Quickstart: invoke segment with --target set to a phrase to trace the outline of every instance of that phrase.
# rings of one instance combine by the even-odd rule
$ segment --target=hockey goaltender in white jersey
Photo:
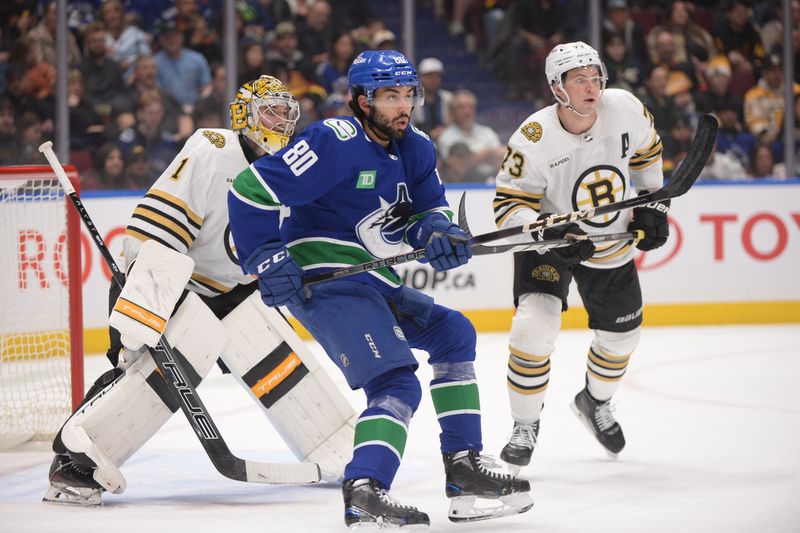
[[[341,478],[352,445],[356,412],[278,311],[264,306],[253,277],[243,274],[236,258],[228,223],[227,194],[234,177],[258,157],[286,146],[299,116],[299,105],[285,86],[275,78],[264,76],[241,86],[231,107],[232,129],[201,129],[192,135],[178,155],[140,201],[129,222],[123,244],[126,279],[123,289],[112,286],[109,324],[112,344],[108,355],[115,367],[97,380],[76,412],[68,419],[52,444],[56,454],[49,474],[50,486],[44,501],[82,505],[100,505],[102,492],[122,493],[127,483],[119,469],[180,407],[171,397],[149,351],[164,334],[173,348],[188,379],[196,386],[219,358],[258,404],[298,459],[318,464],[330,479]]]
[[[567,213],[619,201],[637,195],[639,191],[660,189],[663,179],[661,161],[662,143],[654,128],[652,115],[638,99],[627,91],[611,88],[603,91],[595,123],[583,134],[571,134],[562,127],[557,114],[558,104],[551,105],[529,116],[509,139],[507,155],[496,179],[497,195],[495,212],[498,228],[512,227],[536,220],[538,213]],[[629,240],[604,246],[598,245],[593,256],[587,261],[595,268],[613,268],[626,263],[632,259],[634,247]],[[581,221],[580,226],[589,234],[626,232],[630,215],[626,212],[618,212],[602,217]],[[504,199],[502,206],[496,204]]]

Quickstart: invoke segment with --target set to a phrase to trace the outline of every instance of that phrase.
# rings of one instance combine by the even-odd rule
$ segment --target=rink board
[[[797,279],[800,261],[800,182],[697,185],[685,196],[673,201],[671,216],[672,237],[662,249],[637,256],[645,304],[645,324],[657,325],[800,322],[800,283]],[[508,254],[475,257],[469,264],[452,272],[435,273],[427,266],[415,262],[397,269],[409,285],[434,296],[439,303],[464,311],[481,331],[502,331],[509,327],[512,315],[512,256]],[[84,321],[87,334],[87,352],[104,351],[109,273],[85,231],[82,235],[83,245]],[[114,255],[119,254],[124,227],[137,202],[138,196],[94,196],[86,194],[85,204]],[[491,206],[494,190],[488,187],[462,189],[453,187],[448,189],[448,200],[455,207],[463,191],[467,193],[467,213],[473,233],[478,234],[494,230]],[[585,316],[576,291],[570,297],[571,309],[564,316],[564,327],[585,327]]]

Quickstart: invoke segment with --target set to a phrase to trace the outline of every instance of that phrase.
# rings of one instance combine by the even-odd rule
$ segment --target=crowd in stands
[[[84,189],[145,189],[160,175],[188,137],[199,127],[228,127],[226,68],[223,61],[221,0],[77,0],[68,2],[67,79],[70,126],[70,162],[80,169]],[[788,109],[800,124],[800,97],[786,105],[782,64],[783,13],[780,1],[712,0],[684,1],[604,0],[602,50],[611,86],[635,92],[651,111],[664,142],[664,161],[667,174],[681,161],[700,113],[715,113],[721,125],[716,152],[702,176],[706,179],[745,179],[800,175],[800,168],[783,169],[783,115]],[[393,33],[372,12],[370,0],[238,0],[235,5],[235,25],[238,37],[238,83],[251,80],[266,72],[285,81],[302,104],[299,128],[318,119],[348,113],[347,68],[362,49],[403,49]],[[466,44],[507,88],[507,100],[530,103],[530,113],[553,101],[544,79],[544,59],[555,44],[575,40],[588,41],[587,0],[418,0],[438,13],[444,30],[454,36],[467,35]],[[42,164],[39,143],[54,136],[56,1],[9,0],[0,7],[0,164]],[[426,102],[412,114],[413,123],[437,144],[441,175],[449,182],[490,182],[505,154],[504,139],[476,119],[480,103],[467,83],[448,85],[446,64],[432,56],[417,62]],[[800,0],[792,0],[795,94],[800,91]]]

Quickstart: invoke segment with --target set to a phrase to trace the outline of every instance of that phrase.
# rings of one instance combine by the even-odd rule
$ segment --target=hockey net
[[[51,440],[83,396],[83,340],[80,253],[80,221],[49,166],[0,167],[0,449],[6,449],[29,440]],[[78,176],[74,167],[66,167],[67,174],[78,191]]]

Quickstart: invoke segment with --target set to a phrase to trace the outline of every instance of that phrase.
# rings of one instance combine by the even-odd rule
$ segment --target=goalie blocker
[[[328,478],[341,479],[353,440],[356,413],[327,375],[311,352],[278,312],[264,307],[256,293],[246,298],[221,321],[195,293],[188,293],[163,330],[193,385],[199,384],[221,354],[233,374],[257,401],[298,459],[318,463]],[[82,405],[66,422],[54,444],[55,458],[50,472],[51,486],[44,501],[99,506],[102,490],[122,494],[127,484],[119,469],[179,408],[165,389],[165,384],[148,350],[143,350],[137,359],[130,361],[131,351],[126,352],[127,370],[114,369],[99,378]],[[173,292],[160,287],[162,299],[147,291],[144,281],[153,279],[151,266],[174,262],[177,255],[182,275],[160,277],[179,283],[186,271],[182,262],[185,256],[149,240],[130,270],[126,286],[137,290],[122,291],[129,303],[132,292],[136,294],[137,318],[165,315],[163,295]],[[127,349],[157,341],[128,313],[121,313],[118,300],[115,324],[121,327]],[[160,301],[158,312],[145,307],[144,302]]]

